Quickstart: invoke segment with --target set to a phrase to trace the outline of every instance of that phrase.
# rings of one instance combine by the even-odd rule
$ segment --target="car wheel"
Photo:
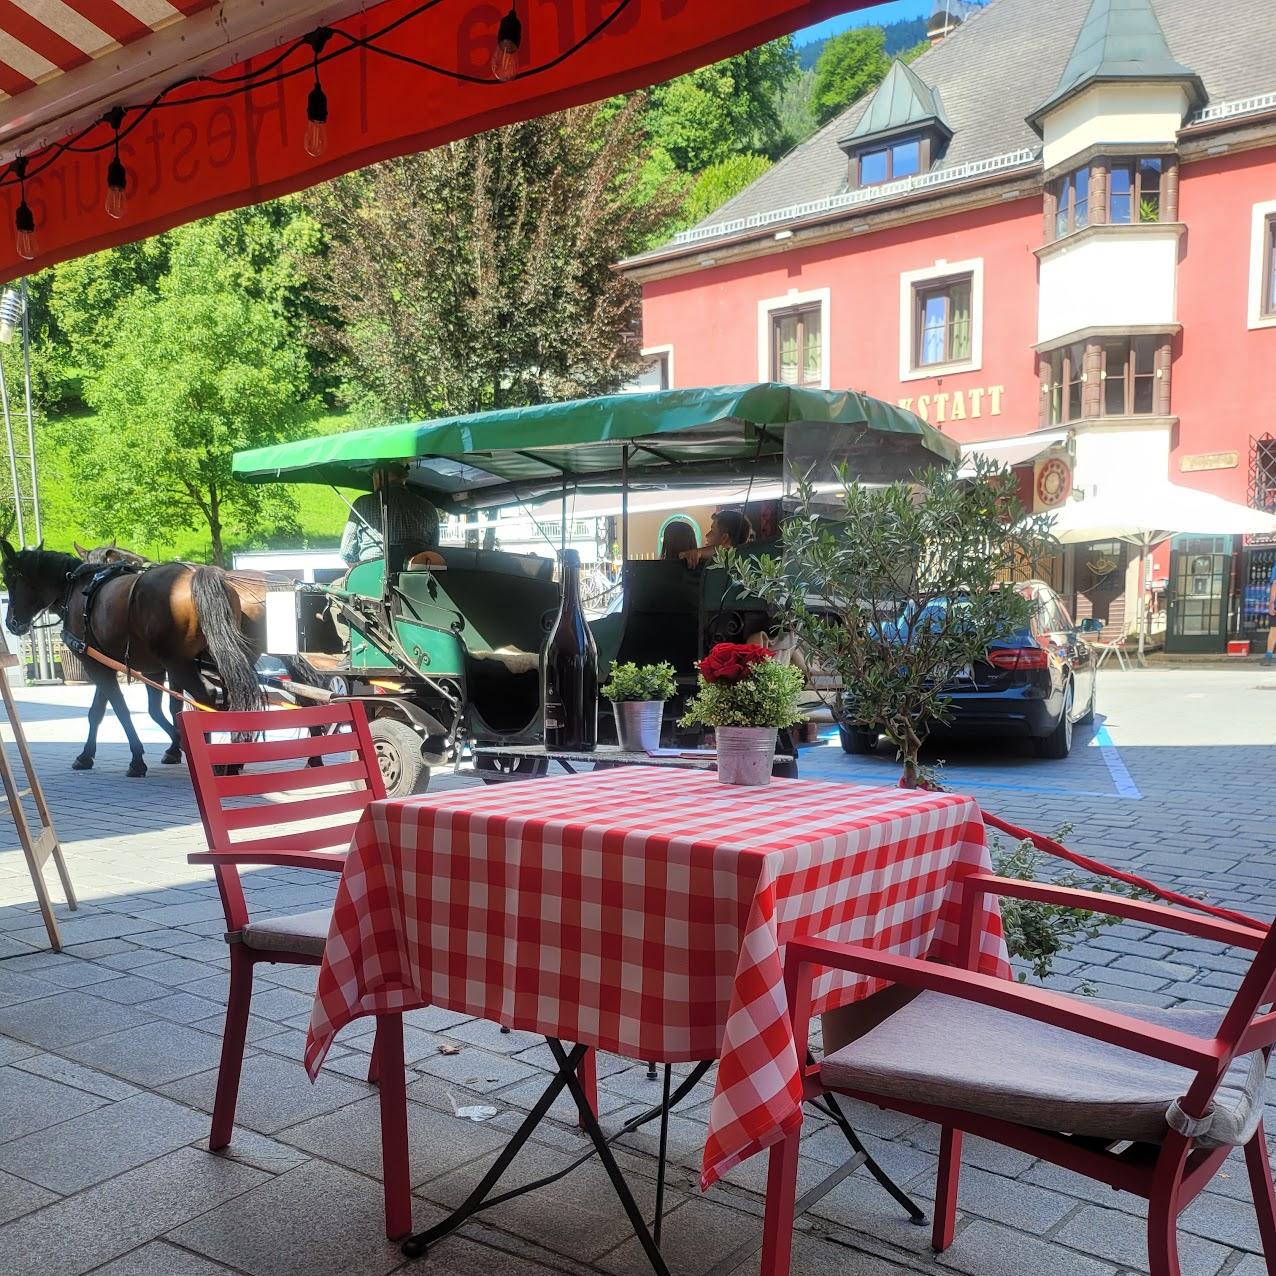
[[[879,736],[877,731],[857,726],[851,726],[839,725],[839,732],[842,749],[845,753],[853,755],[865,755],[875,752]]]
[[[1070,683],[1065,693],[1064,705],[1059,720],[1054,729],[1048,736],[1038,739],[1037,744],[1039,755],[1044,758],[1061,759],[1068,757],[1072,743],[1073,731],[1072,710],[1074,698],[1074,685]]]
[[[1097,678],[1091,673],[1091,688],[1089,704],[1085,713],[1081,718],[1077,719],[1077,725],[1092,725],[1095,719],[1097,695]]]
[[[420,737],[412,727],[396,718],[380,717],[370,723],[369,729],[387,797],[398,798],[425,791],[428,787],[431,772],[422,757]]]

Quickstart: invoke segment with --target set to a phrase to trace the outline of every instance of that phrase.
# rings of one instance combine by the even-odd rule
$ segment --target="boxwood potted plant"
[[[664,703],[675,695],[676,688],[674,667],[667,662],[645,665],[630,662],[613,666],[609,680],[601,693],[612,702],[619,744],[622,749],[641,752],[658,747]]]
[[[764,785],[770,782],[778,730],[799,722],[798,701],[806,680],[799,669],[778,663],[772,650],[749,644],[719,643],[699,663],[699,688],[682,720],[683,725],[701,725],[715,729],[719,780],[727,784]]]

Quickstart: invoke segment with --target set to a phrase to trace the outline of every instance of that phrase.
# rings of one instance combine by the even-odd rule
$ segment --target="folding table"
[[[799,1055],[807,1043],[792,1041],[783,982],[783,947],[796,936],[854,942],[909,956],[956,960],[961,880],[990,868],[979,808],[960,795],[793,780],[754,789],[727,786],[700,771],[619,768],[594,773],[373,803],[356,831],[339,888],[306,1046],[306,1066],[313,1077],[339,1028],[360,1015],[378,1014],[384,1053],[380,1057],[388,1232],[400,1236],[410,1227],[400,1035],[392,1027],[402,1011],[432,1004],[547,1037],[558,1070],[516,1137],[519,1144],[566,1089],[656,1272],[667,1272],[654,1238],[616,1167],[591,1106],[590,1048],[668,1064],[718,1062],[701,1175],[705,1190],[736,1164],[785,1137],[802,1119]],[[832,970],[815,982],[814,1013],[867,997],[884,984]],[[979,968],[1010,977],[996,905],[981,913]],[[412,1254],[487,1204],[514,1145],[460,1210],[407,1248]]]

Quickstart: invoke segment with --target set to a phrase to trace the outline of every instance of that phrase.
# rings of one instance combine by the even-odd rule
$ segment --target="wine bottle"
[[[592,751],[597,744],[598,682],[597,648],[582,607],[579,586],[580,560],[577,551],[561,551],[561,602],[559,611],[542,649],[541,682],[545,743],[549,749]]]

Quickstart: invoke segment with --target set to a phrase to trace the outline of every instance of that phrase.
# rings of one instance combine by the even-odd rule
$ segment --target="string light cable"
[[[261,65],[244,72],[192,75],[166,86],[148,102],[133,106],[118,106],[70,136],[28,155],[17,155],[0,174],[0,187],[18,185],[21,199],[15,214],[15,245],[20,256],[31,261],[39,255],[34,216],[26,198],[26,182],[45,172],[66,153],[81,155],[113,153],[107,168],[106,213],[120,219],[126,211],[128,172],[120,156],[120,144],[155,111],[175,107],[187,107],[250,93],[309,73],[315,78],[307,99],[303,149],[314,158],[326,149],[329,102],[321,81],[321,67],[335,59],[360,50],[463,83],[491,87],[540,75],[555,69],[605,32],[635,0],[615,0],[614,7],[571,45],[547,61],[527,68],[520,65],[523,28],[515,0],[499,24],[492,54],[490,75],[477,75],[441,65],[385,46],[382,42],[396,30],[439,6],[445,0],[425,0],[369,34],[357,36],[340,28],[319,27],[287,45]],[[301,49],[310,55],[297,65],[287,65]],[[111,131],[99,141],[88,140],[105,126]],[[203,92],[181,95],[181,90],[204,86]]]

